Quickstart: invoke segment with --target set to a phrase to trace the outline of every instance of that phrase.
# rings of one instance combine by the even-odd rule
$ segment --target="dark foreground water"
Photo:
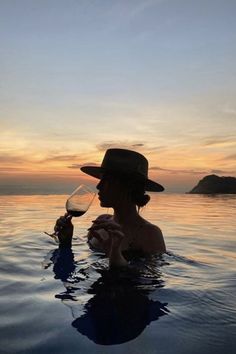
[[[66,196],[1,196],[0,245],[0,343],[0,354],[35,353],[100,353],[191,354],[219,353],[232,354],[236,351],[236,196],[167,195],[154,195],[148,207],[142,212],[143,216],[162,227],[169,253],[161,257],[153,257],[149,259],[132,258],[130,271],[121,273],[108,271],[107,260],[102,254],[91,252],[87,245],[85,235],[92,219],[102,211],[96,202],[86,215],[75,220],[75,234],[72,251],[59,251],[54,241],[42,232],[51,231],[56,218],[64,212],[63,207]]]

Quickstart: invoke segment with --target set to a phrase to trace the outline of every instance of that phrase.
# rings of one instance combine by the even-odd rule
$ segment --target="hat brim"
[[[79,169],[81,169],[81,171],[95,178],[100,179],[101,179],[106,171],[108,170],[98,166],[83,166]],[[149,179],[146,179],[146,186],[145,190],[147,191],[154,192],[160,192],[164,191],[164,187],[158,183],[153,181]]]

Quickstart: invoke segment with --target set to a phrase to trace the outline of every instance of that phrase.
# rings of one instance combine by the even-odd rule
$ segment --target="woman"
[[[122,149],[110,149],[106,151],[104,158],[100,167],[94,166],[84,166],[80,168],[83,172],[100,180],[97,186],[100,205],[107,208],[113,208],[115,215],[104,214],[99,216],[93,223],[88,234],[88,243],[93,248],[105,252],[109,259],[110,266],[126,266],[128,263],[125,257],[125,251],[138,251],[147,254],[155,253],[160,254],[166,251],[164,239],[161,231],[157,226],[152,224],[140,216],[139,209],[147,204],[150,199],[149,195],[145,194],[145,191],[161,192],[165,189],[159,184],[148,179],[148,162],[146,158],[139,153],[130,150]],[[61,245],[70,245],[73,232],[73,226],[70,220],[66,220],[62,217],[57,221],[56,230],[60,229],[59,234]]]

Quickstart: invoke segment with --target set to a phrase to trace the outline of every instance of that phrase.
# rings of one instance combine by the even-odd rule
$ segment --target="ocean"
[[[86,230],[96,216],[108,211],[100,208],[97,199],[83,217],[73,219],[75,227],[72,250],[60,250],[55,241],[43,232],[52,232],[55,221],[59,216],[64,214],[64,207],[67,195],[0,196],[1,217],[0,222],[0,354],[90,353],[111,354],[186,354],[234,354],[236,350],[236,195],[217,195],[165,194],[153,194],[150,202],[141,212],[142,216],[162,228],[167,247],[167,253],[161,257],[155,256],[147,258],[134,256],[130,261],[130,270],[118,272],[108,270],[108,261],[103,254],[89,250],[86,240]]]

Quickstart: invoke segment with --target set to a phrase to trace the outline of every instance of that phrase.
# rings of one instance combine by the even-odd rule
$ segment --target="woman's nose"
[[[97,190],[99,190],[101,185],[101,180],[100,180],[96,187]]]

